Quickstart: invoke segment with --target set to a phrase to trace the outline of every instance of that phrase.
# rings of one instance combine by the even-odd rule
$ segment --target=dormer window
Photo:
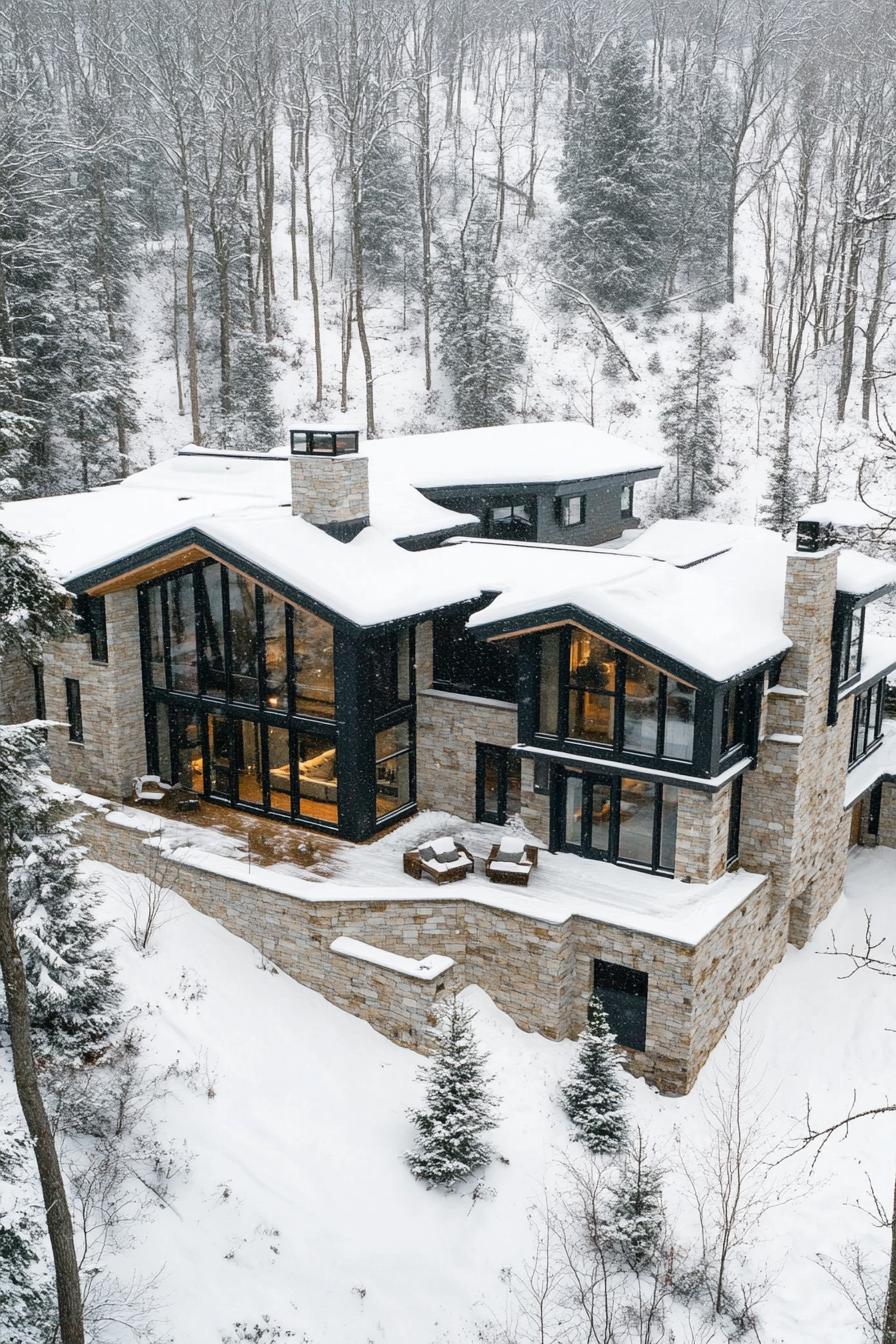
[[[290,431],[290,450],[292,455],[339,456],[357,454],[359,450],[359,431],[355,430],[316,429],[294,429]]]

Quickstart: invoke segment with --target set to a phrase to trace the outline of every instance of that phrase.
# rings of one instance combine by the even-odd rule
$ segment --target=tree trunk
[[[365,368],[366,417],[367,435],[375,437],[374,384],[371,350],[366,330],[364,292],[364,279],[361,218],[361,194],[357,171],[353,169],[351,177],[351,191],[352,233],[355,291],[354,297],[355,317]]]
[[[323,383],[320,308],[320,301],[315,252],[315,237],[313,213],[310,158],[311,102],[306,84],[305,89],[303,175],[306,217],[309,276],[309,281],[312,303],[313,331],[316,383],[315,404],[320,404],[323,398]]]
[[[879,243],[874,294],[865,335],[865,352],[862,385],[862,420],[869,422],[871,398],[874,386],[875,360],[878,331],[883,302],[887,268],[888,225],[885,220],[880,226],[881,231]]]
[[[180,361],[178,285],[176,249],[176,239],[172,251],[173,300],[172,305],[172,343],[175,368],[177,397],[178,401],[178,412],[181,417],[185,414],[185,408]]]
[[[858,295],[858,284],[860,264],[862,252],[862,241],[858,226],[853,227],[845,285],[841,369],[837,400],[837,419],[842,422],[845,416],[852,376]]]
[[[6,994],[8,1025],[16,1088],[33,1147],[45,1208],[46,1221],[54,1263],[61,1344],[84,1344],[83,1311],[78,1262],[66,1192],[49,1122],[41,1095],[32,1047],[25,972],[15,937],[9,897],[7,859],[0,850],[0,967]]]
[[[896,1187],[894,1187],[894,1195],[893,1210],[891,1220],[891,1237],[889,1271],[882,1340],[882,1344],[896,1344]]]
[[[187,356],[192,431],[194,444],[202,444],[198,379],[198,364],[196,320],[195,273],[195,239],[190,192],[186,185],[182,189],[182,202],[186,242],[186,273],[185,282],[188,349]]]
[[[296,170],[297,146],[298,139],[294,118],[290,115],[290,236],[292,280],[292,297],[295,302],[299,297],[299,284],[297,234],[297,203]]]

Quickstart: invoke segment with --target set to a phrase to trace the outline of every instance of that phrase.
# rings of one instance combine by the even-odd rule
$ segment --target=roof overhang
[[[441,498],[473,493],[486,497],[512,492],[543,493],[568,493],[575,490],[596,489],[602,485],[617,482],[632,482],[657,478],[663,466],[635,468],[601,475],[554,480],[529,481],[516,479],[503,482],[458,482],[449,484],[431,485],[412,483],[418,491],[435,502],[439,502]]]
[[[479,640],[489,641],[515,637],[567,625],[573,625],[603,638],[617,647],[699,689],[710,689],[749,678],[776,664],[788,650],[789,644],[774,654],[721,680],[715,679],[698,669],[633,636],[623,629],[572,604],[564,604],[537,610],[522,615],[473,626],[471,633]]]
[[[458,602],[444,603],[419,612],[410,612],[390,620],[363,625],[301,590],[208,535],[199,527],[190,527],[163,540],[158,541],[102,566],[66,580],[64,587],[75,596],[86,593],[97,596],[131,588],[204,559],[218,560],[288,602],[328,621],[335,626],[367,634],[429,619],[447,607],[456,606]]]

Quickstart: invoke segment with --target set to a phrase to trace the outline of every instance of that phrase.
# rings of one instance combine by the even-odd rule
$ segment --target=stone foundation
[[[595,958],[616,961],[649,975],[646,1051],[626,1051],[630,1070],[673,1096],[688,1091],[739,1001],[783,955],[787,922],[764,883],[696,946],[574,916],[559,923],[464,899],[456,889],[443,897],[356,899],[343,887],[337,899],[301,899],[264,884],[263,870],[251,870],[251,880],[215,874],[185,861],[163,858],[143,833],[111,824],[99,812],[84,819],[83,835],[93,857],[129,871],[149,874],[254,946],[296,980],[373,1025],[396,1042],[426,1052],[434,1001],[445,991],[476,983],[522,1028],[556,1040],[578,1035],[585,1023]],[[414,980],[389,969],[358,962],[330,952],[330,945],[340,934],[416,960],[432,953],[449,957],[457,964],[432,982]]]

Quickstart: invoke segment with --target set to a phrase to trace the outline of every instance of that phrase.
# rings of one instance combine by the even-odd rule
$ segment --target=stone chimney
[[[361,433],[358,429],[332,426],[308,426],[290,430],[290,468],[292,512],[342,541],[351,540],[369,521],[368,458],[359,454]]]
[[[800,525],[795,549],[788,553],[784,596],[783,629],[793,644],[783,661],[778,682],[766,691],[757,768],[744,775],[741,829],[741,861],[747,869],[770,873],[780,918],[786,921],[787,940],[801,946],[841,892],[848,846],[848,819],[843,810],[851,713],[841,713],[835,725],[828,722],[832,667],[832,641],[839,549],[830,533]]]

